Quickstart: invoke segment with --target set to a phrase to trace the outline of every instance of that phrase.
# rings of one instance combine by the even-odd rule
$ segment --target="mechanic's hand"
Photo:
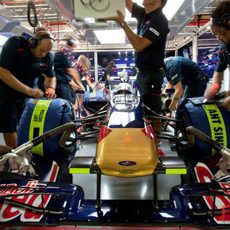
[[[220,159],[220,160],[218,164],[220,171],[221,171],[225,174],[228,175],[228,167],[229,161],[228,157],[224,156]]]
[[[105,18],[105,20],[110,20],[115,21],[119,24],[123,23],[124,21],[124,16],[121,11],[117,10],[117,16],[109,17]]]
[[[45,91],[45,97],[48,98],[56,98],[55,88],[54,90],[52,87],[48,87]]]
[[[69,84],[73,90],[79,90],[80,88],[78,84],[76,84],[72,79],[69,83]]]
[[[172,112],[175,108],[175,106],[173,105],[171,105],[167,108],[168,112]]]
[[[4,155],[3,154],[11,152],[12,148],[12,147],[5,145],[0,145],[0,155]]]
[[[222,103],[222,107],[228,110],[230,109],[230,96],[227,96],[223,101]]]
[[[214,98],[219,91],[221,87],[220,83],[216,83],[218,82],[214,83],[208,88],[206,90],[204,94],[204,97],[209,100]]]
[[[81,90],[85,92],[86,91],[84,86],[80,83],[79,82],[80,90]]]
[[[39,98],[43,97],[44,94],[43,91],[37,88],[29,88],[28,93],[27,91],[27,95],[33,98]]]

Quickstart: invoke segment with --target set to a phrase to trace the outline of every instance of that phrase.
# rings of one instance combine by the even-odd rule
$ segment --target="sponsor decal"
[[[10,201],[31,206],[37,208],[46,208],[52,196],[53,195],[40,195],[38,194],[26,195],[27,193],[30,194],[34,192],[33,188],[39,188],[45,185],[36,180],[35,179],[34,181],[30,181],[22,188],[17,188],[18,184],[1,184],[2,188],[0,190],[0,196],[13,195],[15,196],[4,198]],[[38,222],[44,217],[43,213],[38,212],[34,212],[28,209],[14,206],[6,201],[1,203],[0,204],[0,222],[7,222],[19,218],[21,222]],[[48,176],[46,181],[54,182],[57,177],[59,166],[55,163],[53,163],[51,170]],[[4,188],[5,185],[8,188]]]
[[[132,161],[120,161],[118,164],[122,166],[132,166],[136,165],[136,162]]]
[[[157,36],[161,35],[160,34],[158,31],[151,27],[148,29],[155,34]]]
[[[176,79],[178,76],[178,74],[175,74],[175,75],[171,77],[171,79],[172,81]]]
[[[221,113],[219,109],[216,105],[204,105],[202,106],[207,116],[209,122],[211,135],[212,139],[213,139],[221,145],[223,146],[227,146],[227,135],[224,121]],[[213,148],[212,153],[214,155],[216,151]]]
[[[212,210],[214,206],[215,209],[222,209],[222,214],[220,215],[216,214],[214,217],[214,221],[218,224],[230,224],[230,212],[226,210],[228,210],[230,206],[230,197],[226,196],[222,196],[218,195],[217,197],[216,195],[215,205],[213,205],[214,200],[213,196],[203,196],[205,202],[210,210]],[[198,163],[195,168],[195,172],[197,180],[202,183],[209,182],[210,182],[213,177],[213,175],[209,168],[204,164],[202,163]],[[226,183],[221,182],[220,185],[223,189],[230,188],[230,185]]]
[[[31,140],[36,137],[43,134],[44,132],[44,127],[46,115],[48,110],[51,103],[51,100],[41,100],[37,102],[33,112],[30,123],[29,136],[29,140]],[[43,156],[43,142],[38,145],[33,147],[31,152],[35,154],[39,154],[39,155]]]
[[[230,183],[228,182],[220,182],[219,184],[221,188],[223,188],[225,194],[230,195]]]

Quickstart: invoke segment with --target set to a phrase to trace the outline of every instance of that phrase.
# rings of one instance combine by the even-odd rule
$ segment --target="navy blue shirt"
[[[112,76],[114,72],[114,68],[111,66],[107,66],[105,69],[105,77],[106,79],[107,75]]]
[[[73,56],[71,50],[69,49],[63,49],[63,50],[56,52],[54,56],[54,68],[56,76],[58,82],[63,82],[67,83],[71,81],[72,78],[68,75],[67,70],[67,68],[73,68],[73,65],[72,60]]]
[[[223,72],[230,64],[230,45],[223,45],[225,44],[221,45],[220,49],[219,50],[219,59],[216,65],[215,70],[217,72]]]
[[[152,44],[147,47],[143,50],[139,52],[136,52],[136,60],[135,62],[137,67],[141,70],[153,70],[158,69],[164,66],[164,61],[163,61],[165,53],[165,48],[167,35],[169,31],[168,22],[165,16],[162,12],[162,8],[159,8],[147,14],[145,12],[144,8],[134,3],[132,9],[132,17],[136,18],[138,22],[137,27],[137,34],[148,39],[152,41]]]
[[[170,57],[165,59],[166,68],[165,73],[167,79],[172,85],[176,85],[180,80],[182,83],[182,85],[187,85],[195,81],[199,78],[202,71],[197,63],[194,62],[188,58],[177,56],[175,57]]]
[[[36,86],[37,80],[43,73],[49,77],[54,77],[53,64],[53,57],[51,53],[47,53],[46,57],[42,58],[38,58],[33,55],[30,51],[28,44],[28,40],[26,38],[18,36],[13,36],[7,40],[2,49],[0,57],[0,66],[8,70],[20,81],[26,85],[32,88]],[[19,92],[8,86],[2,81],[0,79],[0,101],[17,100],[15,101],[21,100],[25,100],[23,99],[28,96]]]

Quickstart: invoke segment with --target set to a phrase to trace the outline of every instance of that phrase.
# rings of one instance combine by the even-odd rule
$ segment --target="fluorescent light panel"
[[[3,46],[6,41],[8,38],[7,36],[1,35],[0,36],[0,46]]]
[[[125,34],[123,30],[119,29],[115,30],[94,30],[94,32],[97,38],[101,44],[124,44],[125,42]]]
[[[164,8],[163,7],[163,11],[166,16],[168,20],[171,20],[181,6],[184,2],[186,0],[168,0]],[[132,1],[137,3],[137,4],[142,6],[143,0],[134,0]],[[126,19],[129,21],[130,21],[130,17],[131,17],[130,13],[127,11],[126,10],[126,15],[127,15]]]
[[[181,7],[185,0],[168,0],[167,3],[163,9],[163,12],[166,16],[169,21],[171,20],[179,9]]]

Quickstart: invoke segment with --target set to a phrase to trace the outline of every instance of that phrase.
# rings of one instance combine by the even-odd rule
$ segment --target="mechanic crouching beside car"
[[[199,97],[203,96],[207,86],[208,79],[208,75],[204,73],[197,63],[193,62],[191,59],[183,57],[177,56],[175,57],[170,57],[165,59],[165,75],[168,81],[167,85],[162,93],[162,95],[166,94],[167,89],[175,88],[175,91],[172,100],[168,108],[171,112],[176,107],[177,103],[180,98],[186,98]]]
[[[17,145],[17,125],[22,112],[25,100],[27,97],[38,98],[45,96],[51,98],[55,97],[56,80],[54,76],[53,67],[53,60],[52,55],[50,52],[54,44],[54,40],[48,32],[44,29],[38,31],[34,36],[28,39],[21,36],[13,36],[8,39],[3,46],[0,58],[0,130],[3,134],[6,145],[15,148]],[[37,88],[36,82],[41,75],[45,77],[44,84],[45,88],[44,93],[41,89]]]
[[[230,1],[228,0],[226,1],[221,1],[217,6],[212,13],[210,22],[211,24],[211,29],[213,33],[222,44],[219,50],[219,59],[216,65],[215,71],[214,71],[212,84],[206,91],[204,95],[205,98],[209,100],[215,98],[215,97],[218,93],[220,91],[223,78],[223,72],[228,68],[230,68]],[[230,109],[230,91],[229,91],[225,93],[225,97],[223,101],[220,106],[221,106],[227,109]]]

